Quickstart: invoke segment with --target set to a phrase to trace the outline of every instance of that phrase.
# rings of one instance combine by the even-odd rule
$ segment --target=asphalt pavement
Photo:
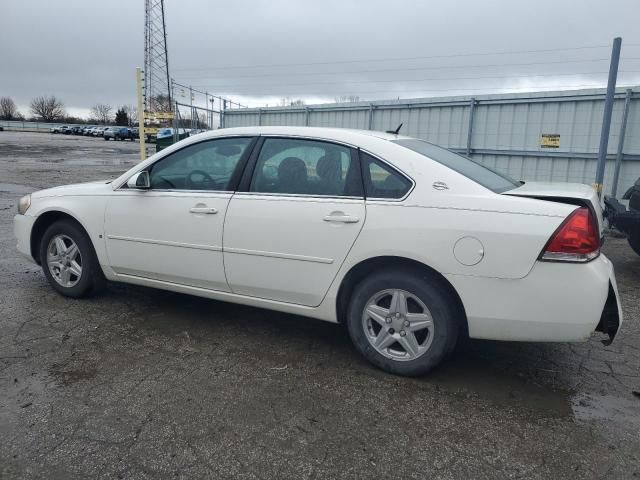
[[[603,346],[600,335],[583,344],[547,344],[470,341],[454,357],[427,377],[410,380],[377,371],[357,354],[341,326],[285,314],[133,286],[111,284],[103,295],[85,300],[64,299],[49,287],[40,268],[24,259],[15,249],[12,227],[18,197],[33,190],[70,183],[116,177],[137,161],[138,144],[80,137],[0,131],[0,478],[92,479],[101,478],[226,478],[261,479],[386,478],[418,479],[517,478],[537,479],[584,478],[640,478],[640,393],[640,337],[640,259],[622,238],[608,237],[603,250],[614,262],[625,316],[624,328],[611,346]]]

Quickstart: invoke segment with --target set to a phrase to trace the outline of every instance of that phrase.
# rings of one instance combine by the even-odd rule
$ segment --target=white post
[[[143,161],[146,159],[146,146],[145,142],[144,121],[144,116],[145,116],[143,99],[142,88],[143,84],[142,75],[142,70],[138,67],[136,70],[136,78],[138,113],[139,132],[140,154],[140,160]]]

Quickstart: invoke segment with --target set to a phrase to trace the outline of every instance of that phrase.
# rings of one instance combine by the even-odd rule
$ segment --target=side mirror
[[[150,179],[148,171],[141,171],[129,178],[126,185],[130,188],[139,189],[150,189]]]

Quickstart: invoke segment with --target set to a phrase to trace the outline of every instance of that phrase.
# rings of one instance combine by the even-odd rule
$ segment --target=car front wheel
[[[407,271],[389,272],[373,274],[364,280],[354,290],[348,312],[347,321],[349,333],[356,348],[374,365],[388,372],[401,375],[414,376],[426,374],[452,352],[456,343],[458,332],[457,308],[450,294],[437,279]]]
[[[40,246],[40,258],[44,273],[52,287],[62,295],[75,298],[84,297],[99,290],[105,283],[104,276],[88,235],[74,222],[67,220],[60,220],[48,227],[43,236]]]

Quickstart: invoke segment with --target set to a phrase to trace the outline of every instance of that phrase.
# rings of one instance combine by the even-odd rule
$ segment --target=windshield
[[[403,139],[401,140],[393,140],[392,142],[409,149],[433,160],[459,173],[490,190],[496,193],[502,193],[516,187],[520,186],[520,183],[506,176],[480,164],[475,161],[446,149],[418,139]]]

